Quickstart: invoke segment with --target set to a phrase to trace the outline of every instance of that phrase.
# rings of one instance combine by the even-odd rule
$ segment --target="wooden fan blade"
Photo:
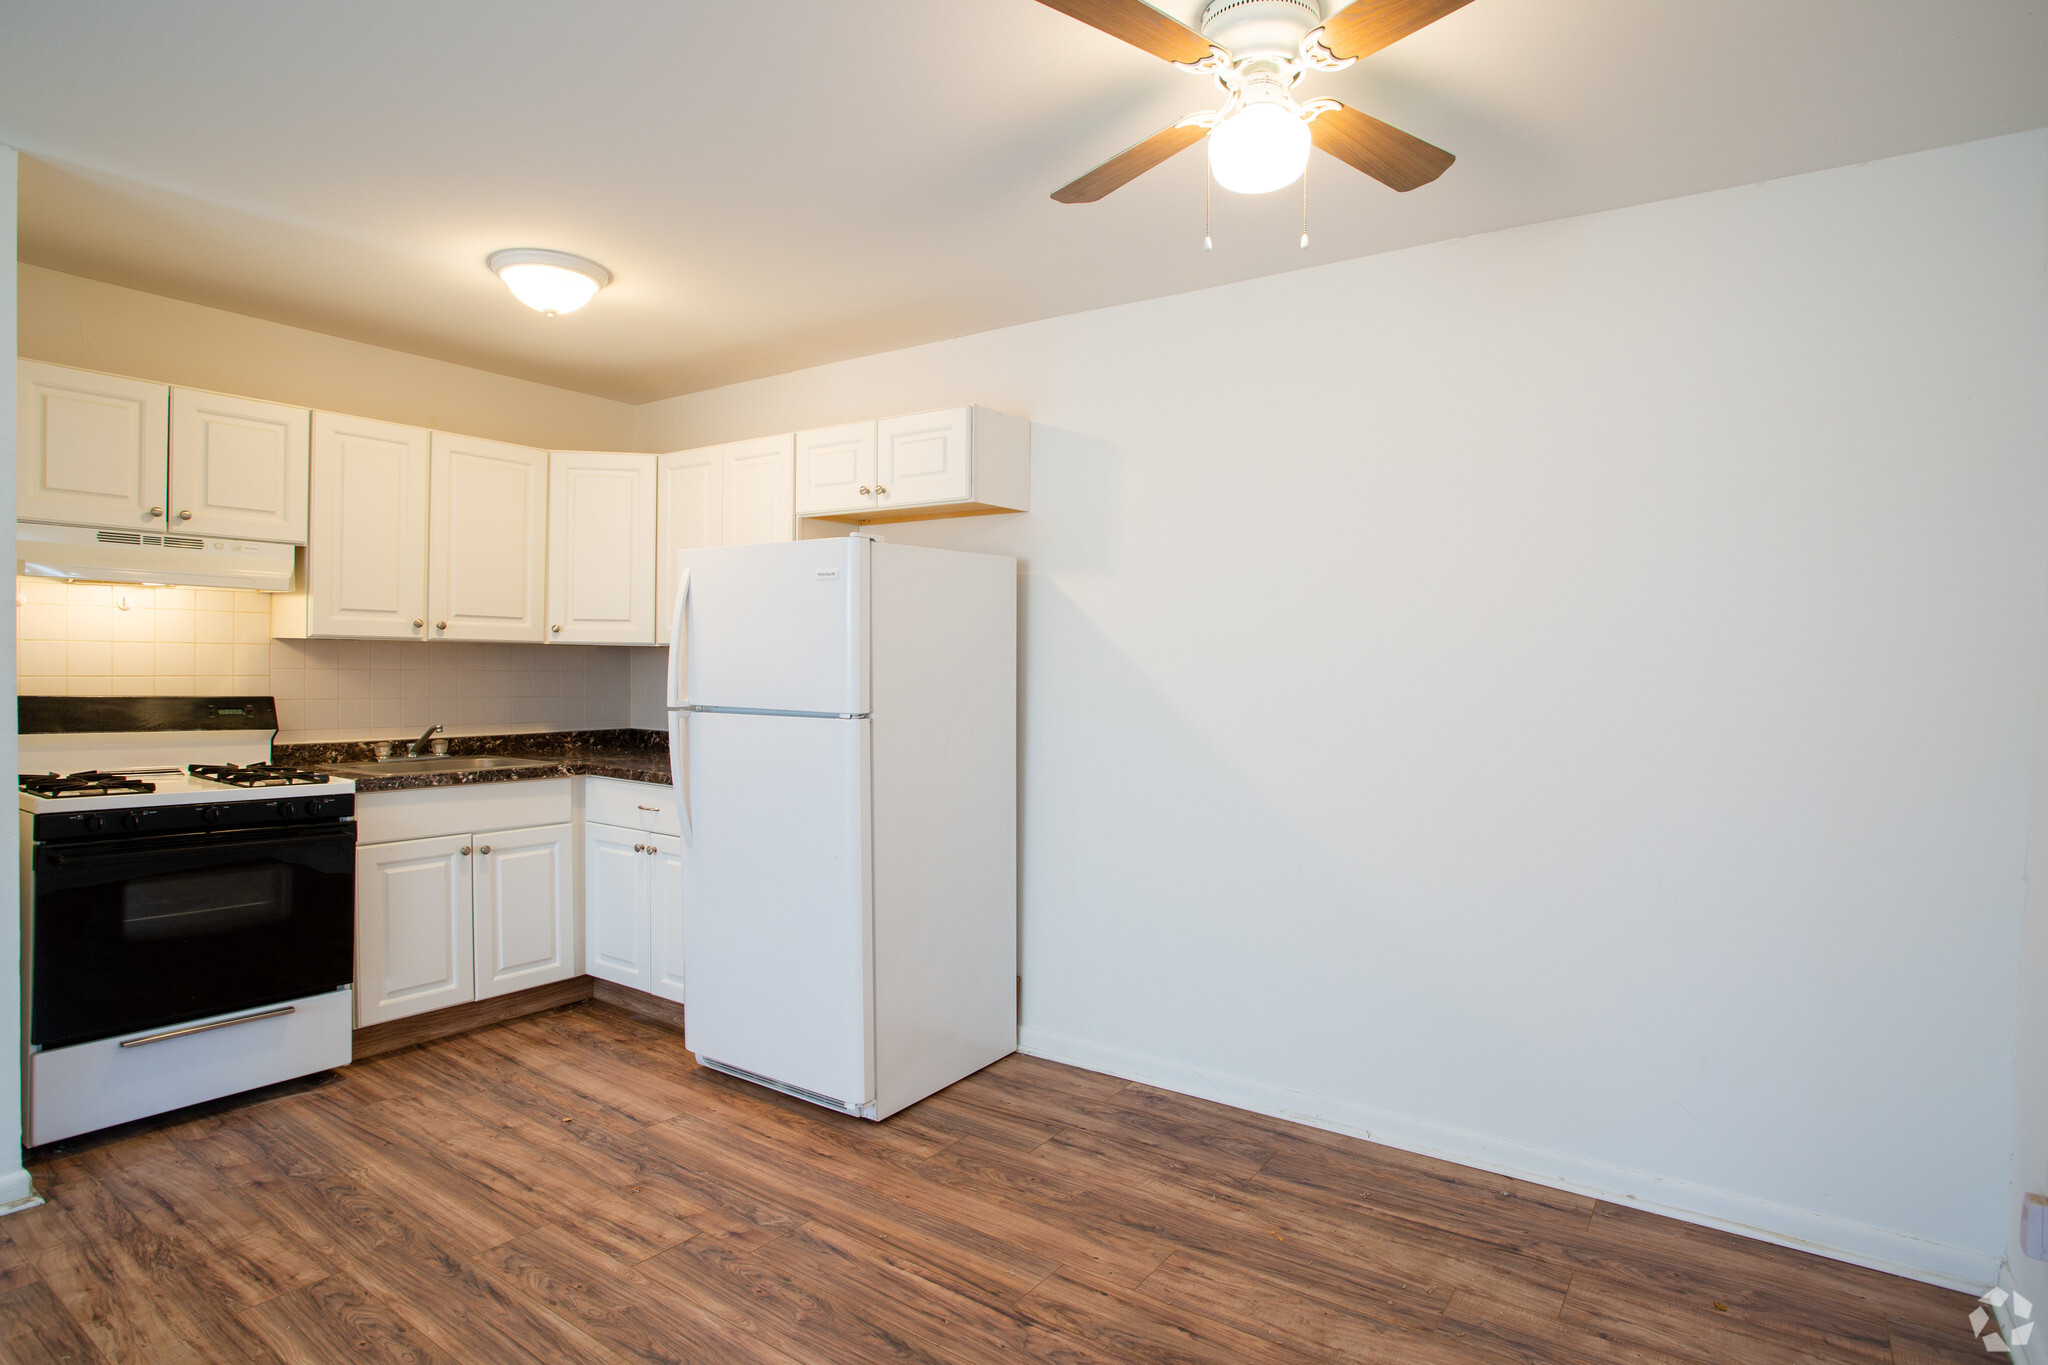
[[[1198,126],[1172,126],[1133,146],[1055,192],[1051,197],[1061,203],[1090,203],[1098,200],[1207,136],[1208,129]]]
[[[1211,44],[1193,30],[1139,0],[1040,0],[1046,5],[1163,59],[1176,62],[1198,62],[1210,53]]]
[[[1462,7],[1470,0],[1357,0],[1325,23],[1324,43],[1337,58],[1363,57],[1380,50]]]
[[[1309,124],[1314,145],[1399,192],[1410,191],[1439,177],[1455,161],[1455,156],[1351,107],[1341,105],[1320,115]]]

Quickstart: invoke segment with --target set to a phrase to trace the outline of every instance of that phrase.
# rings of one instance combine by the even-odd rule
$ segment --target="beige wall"
[[[537,446],[566,449],[633,449],[634,407],[623,403],[20,264],[18,354],[26,358]]]

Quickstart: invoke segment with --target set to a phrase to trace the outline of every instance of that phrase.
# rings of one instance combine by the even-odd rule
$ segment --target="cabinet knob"
[[[178,518],[182,521],[189,521],[192,517],[192,513],[188,510],[181,510],[178,514]]]
[[[874,491],[877,496],[886,495],[887,491],[886,488],[879,485],[875,487]]]
[[[657,848],[649,844],[644,851],[651,856],[657,853]]]
[[[445,631],[447,627],[447,622],[444,620],[435,622],[436,630]]]
[[[415,618],[412,622],[413,629],[419,629],[423,628],[425,623],[423,619]]]
[[[489,855],[492,851],[491,846],[487,845],[481,845],[478,849],[479,855]]]
[[[561,630],[560,624],[555,624],[550,626],[551,633],[559,634]]]
[[[164,516],[165,509],[161,506],[154,506],[149,509],[149,515],[153,518]]]
[[[460,854],[463,856],[470,856],[472,849],[466,846],[460,849]]]
[[[637,853],[645,851],[644,850],[645,845],[637,843],[633,846],[633,851]]]
[[[871,495],[873,490],[866,486],[861,486],[858,490],[859,495],[863,496],[867,496]]]

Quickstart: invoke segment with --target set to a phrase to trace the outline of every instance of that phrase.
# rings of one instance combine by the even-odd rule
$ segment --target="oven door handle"
[[[253,850],[274,846],[357,841],[354,821],[343,821],[333,825],[276,827],[268,829],[182,832],[164,835],[135,835],[57,845],[39,845],[38,860],[53,868],[105,865],[135,858],[159,858],[168,853],[192,853],[230,849]]]
[[[264,1019],[293,1015],[296,1011],[296,1006],[286,1005],[229,1018],[169,1030],[146,1036],[122,1041],[119,1046],[124,1049],[136,1047]]]

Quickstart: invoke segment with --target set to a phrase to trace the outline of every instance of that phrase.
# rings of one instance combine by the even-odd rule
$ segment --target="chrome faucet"
[[[434,724],[424,731],[419,738],[409,744],[407,752],[409,757],[419,757],[428,741],[432,736],[441,732],[443,728],[441,724]]]

